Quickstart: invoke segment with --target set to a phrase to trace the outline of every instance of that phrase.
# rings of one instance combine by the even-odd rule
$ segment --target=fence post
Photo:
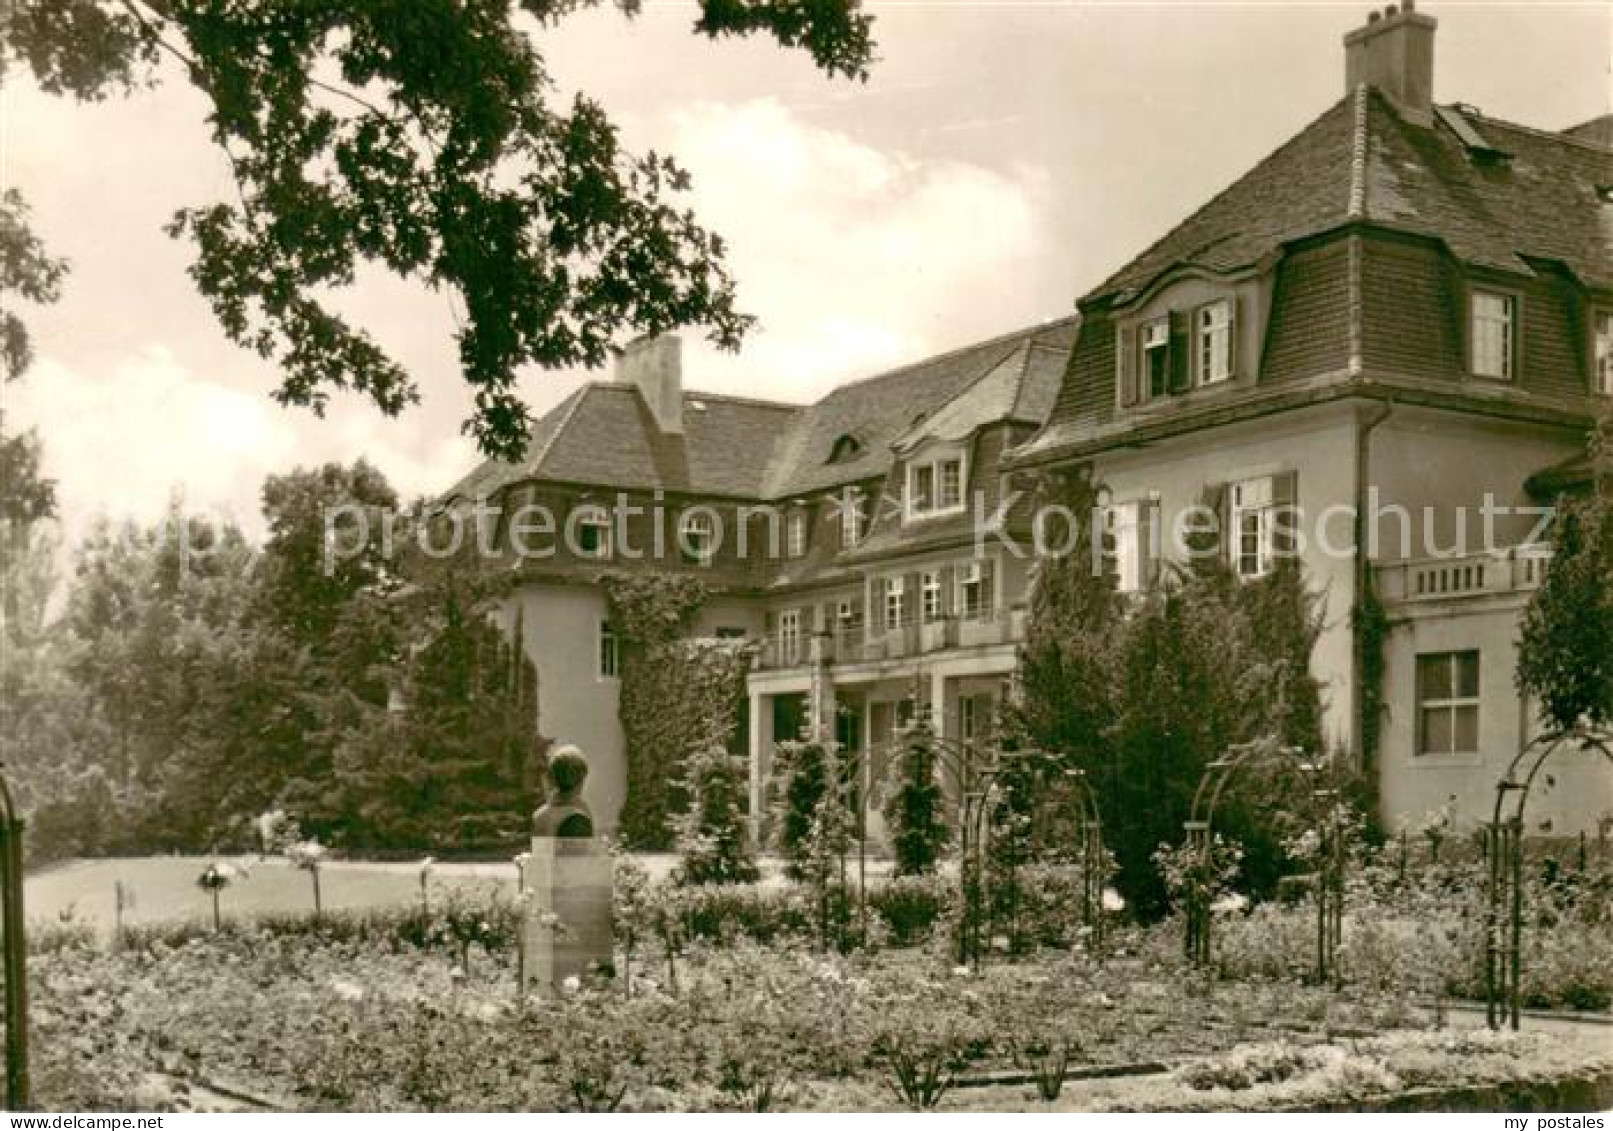
[[[23,820],[16,815],[9,789],[0,777],[0,904],[0,929],[3,933],[4,1009],[6,1056],[6,1107],[13,1111],[26,1110],[30,1104],[28,1061],[26,940],[23,907]]]

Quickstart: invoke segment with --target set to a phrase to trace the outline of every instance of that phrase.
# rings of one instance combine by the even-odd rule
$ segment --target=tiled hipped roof
[[[1440,238],[1458,259],[1479,265],[1530,274],[1529,258],[1561,261],[1586,285],[1613,288],[1613,208],[1602,195],[1613,182],[1613,126],[1602,118],[1558,135],[1488,118],[1467,107],[1441,108],[1428,128],[1406,121],[1386,95],[1371,87],[1347,96],[1088,295],[1126,300],[1170,269],[1192,264],[1220,273],[1256,264],[1285,244],[1357,219]],[[1475,152],[1457,132],[1464,125],[1484,143],[1488,152]]]
[[[996,418],[1040,425],[1051,405],[1079,322],[1073,316],[952,351],[891,372],[839,387],[814,404],[802,406],[689,391],[683,396],[683,435],[662,433],[642,397],[632,385],[602,381],[585,385],[535,423],[527,461],[517,463],[489,460],[444,494],[443,502],[484,498],[517,481],[540,480],[630,490],[762,500],[784,500],[883,477],[894,463],[894,442],[960,397],[974,405],[952,424],[972,429]],[[858,449],[846,458],[830,459],[838,439],[854,435]]]

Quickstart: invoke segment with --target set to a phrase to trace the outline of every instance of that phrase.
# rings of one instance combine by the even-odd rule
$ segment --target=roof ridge
[[[1351,94],[1354,116],[1351,149],[1351,177],[1346,215],[1351,219],[1360,219],[1367,215],[1367,177],[1369,120],[1369,88],[1366,83],[1357,84]]]
[[[719,392],[710,392],[698,389],[684,389],[682,395],[686,398],[721,401],[792,412],[800,411],[807,406],[800,403]]]
[[[552,410],[562,414],[557,421],[546,442],[536,456],[525,461],[526,466],[523,470],[526,475],[535,476],[540,472],[542,464],[559,438],[565,431],[589,391],[606,383],[598,380],[588,380]]]
[[[892,439],[889,445],[892,451],[899,451],[907,439],[934,420],[939,415],[968,396],[995,374],[1018,353],[1025,349],[1026,343],[1022,341],[1009,345],[1004,339],[993,339],[986,343],[981,343],[982,348],[991,344],[1008,345],[1007,353],[990,355],[993,359],[957,390],[937,405],[934,410],[913,421]],[[1012,402],[1007,408],[1010,417],[1018,400],[1020,389],[1020,377],[1015,377]]]
[[[806,406],[797,403],[748,397],[735,394],[687,388],[681,391],[683,397],[751,404],[758,407],[773,408],[789,411],[797,411]],[[630,395],[640,395],[637,386],[607,378],[594,378],[587,381],[578,391],[593,389],[617,392]]]
[[[1613,153],[1613,147],[1585,138],[1489,116],[1470,104],[1452,103],[1445,107],[1465,116],[1464,109],[1472,112],[1471,116],[1485,123],[1578,148],[1587,149],[1599,154]],[[1600,115],[1568,129],[1576,129],[1613,115],[1613,114]]]
[[[836,386],[812,404],[817,405],[842,390],[908,374],[914,370],[1006,342],[1011,339],[1031,336],[1080,318],[1079,312],[1045,320],[1036,325],[1003,332],[988,338],[949,349],[891,369],[848,381]]]
[[[1125,274],[1132,265],[1145,259],[1193,221],[1213,207],[1256,172],[1299,143],[1319,123],[1340,109],[1351,96],[1347,94],[1335,102],[1255,163],[1247,168],[1207,201],[1192,211],[1145,248],[1122,264],[1101,283],[1083,297],[1090,298],[1110,294],[1115,288],[1114,281]]]

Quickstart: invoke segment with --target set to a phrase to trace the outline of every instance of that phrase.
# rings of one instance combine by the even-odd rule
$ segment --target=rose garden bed
[[[1613,1067],[1537,1039],[1431,1033],[1386,1038],[1367,1035],[1427,1027],[1431,1011],[1398,995],[1331,990],[1285,981],[1212,982],[1134,953],[1096,964],[1077,954],[1048,952],[973,974],[952,970],[931,951],[912,948],[841,957],[790,945],[695,947],[671,965],[656,960],[628,997],[619,986],[580,989],[557,1002],[518,1002],[508,949],[445,951],[382,935],[297,933],[243,927],[217,936],[148,936],[115,953],[69,943],[33,959],[37,1102],[54,1109],[187,1107],[216,1092],[240,1092],[284,1107],[369,1109],[834,1108],[1036,1106],[1036,1082],[1066,1063],[1073,1077],[1056,1103],[1081,1107],[1232,1107],[1319,1103],[1343,1089],[1381,1093],[1434,1081],[1464,1082]],[[1138,1065],[1168,1073],[1130,1082],[1091,1070]],[[968,1087],[994,1077],[1016,1083]]]

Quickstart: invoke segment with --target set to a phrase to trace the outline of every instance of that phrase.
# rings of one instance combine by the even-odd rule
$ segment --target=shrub
[[[931,875],[898,877],[882,884],[870,884],[867,893],[867,905],[889,928],[891,942],[898,946],[919,946],[928,940],[938,924],[944,919],[956,894],[950,881]]]
[[[903,737],[902,748],[892,766],[893,784],[884,812],[891,829],[891,839],[895,857],[895,871],[898,876],[932,873],[951,834],[941,816],[945,801],[938,775],[938,761],[933,741],[933,734],[927,722],[920,720]]]
[[[682,859],[676,875],[683,884],[731,884],[756,882],[760,874],[751,853],[740,803],[743,786],[735,758],[720,746],[705,746],[690,754],[686,768],[686,789],[690,800],[689,811],[672,818]]]

